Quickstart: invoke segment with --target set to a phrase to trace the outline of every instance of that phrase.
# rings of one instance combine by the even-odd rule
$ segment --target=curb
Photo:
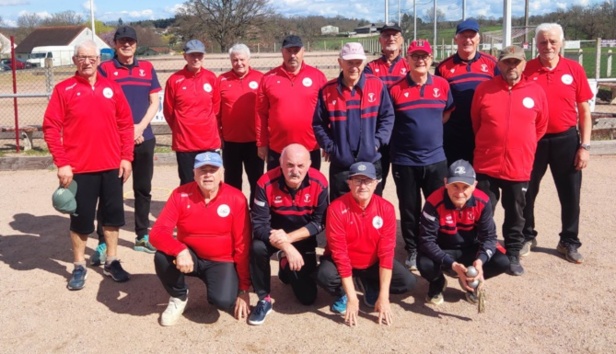
[[[51,156],[12,156],[0,157],[0,171],[31,170],[52,170],[56,168],[53,163]],[[616,140],[604,140],[602,141],[592,141],[591,156],[616,155]],[[171,152],[172,153],[156,153],[154,156],[154,165],[176,165],[176,158],[175,153]]]

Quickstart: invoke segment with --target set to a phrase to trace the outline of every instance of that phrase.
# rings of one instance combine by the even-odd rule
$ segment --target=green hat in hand
[[[67,188],[60,187],[53,192],[52,199],[52,203],[54,208],[58,211],[62,213],[69,214],[74,214],[77,208],[77,203],[75,198],[77,191],[77,183],[73,179]]]

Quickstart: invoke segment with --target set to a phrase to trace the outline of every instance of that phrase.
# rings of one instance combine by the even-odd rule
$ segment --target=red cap
[[[413,40],[409,46],[407,52],[407,54],[411,54],[417,52],[425,52],[431,55],[432,53],[432,49],[427,39],[416,39],[418,40]]]

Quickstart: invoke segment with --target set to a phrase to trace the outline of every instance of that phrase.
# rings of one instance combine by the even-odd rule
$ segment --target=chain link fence
[[[63,66],[59,67],[33,68],[13,71],[8,69],[0,72],[0,154],[27,149],[47,150],[40,130],[48,100],[55,84],[73,75],[75,71],[74,66]],[[598,90],[593,117],[598,138],[613,139],[616,125],[616,70],[611,49],[597,45],[597,41],[584,42],[581,50],[566,50],[565,56],[578,60],[584,65],[589,78],[594,79],[594,87]],[[328,42],[332,50],[324,51],[309,50],[316,44],[306,44],[305,62],[320,69],[329,80],[338,76],[339,70],[337,60],[339,48],[347,41],[361,41],[371,61],[380,55],[380,47],[377,39],[348,39],[340,40],[339,45]],[[144,57],[154,65],[163,88],[169,76],[183,67],[185,63],[182,56],[178,54]],[[252,46],[251,68],[265,72],[282,64],[282,58],[278,48],[275,52],[266,53],[264,47]],[[218,75],[231,69],[227,54],[205,54],[204,67]],[[436,61],[441,60],[455,52],[456,48],[453,43],[447,44],[442,43],[434,47]],[[167,132],[163,117],[160,113],[155,119],[156,124],[161,124],[156,130],[162,133]],[[160,145],[170,145],[170,139],[158,139]],[[534,57],[534,51],[529,48],[528,57]],[[405,48],[410,43],[406,41]]]

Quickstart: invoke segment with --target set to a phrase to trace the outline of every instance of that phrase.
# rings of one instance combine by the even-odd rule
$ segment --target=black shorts
[[[123,204],[123,187],[122,178],[118,177],[119,173],[119,169],[91,173],[75,174],[73,178],[77,183],[78,187],[76,198],[77,206],[76,215],[71,215],[70,230],[77,233],[87,235],[94,232],[94,223],[98,198],[100,198],[101,220],[103,226],[110,226],[119,227],[125,224]]]

